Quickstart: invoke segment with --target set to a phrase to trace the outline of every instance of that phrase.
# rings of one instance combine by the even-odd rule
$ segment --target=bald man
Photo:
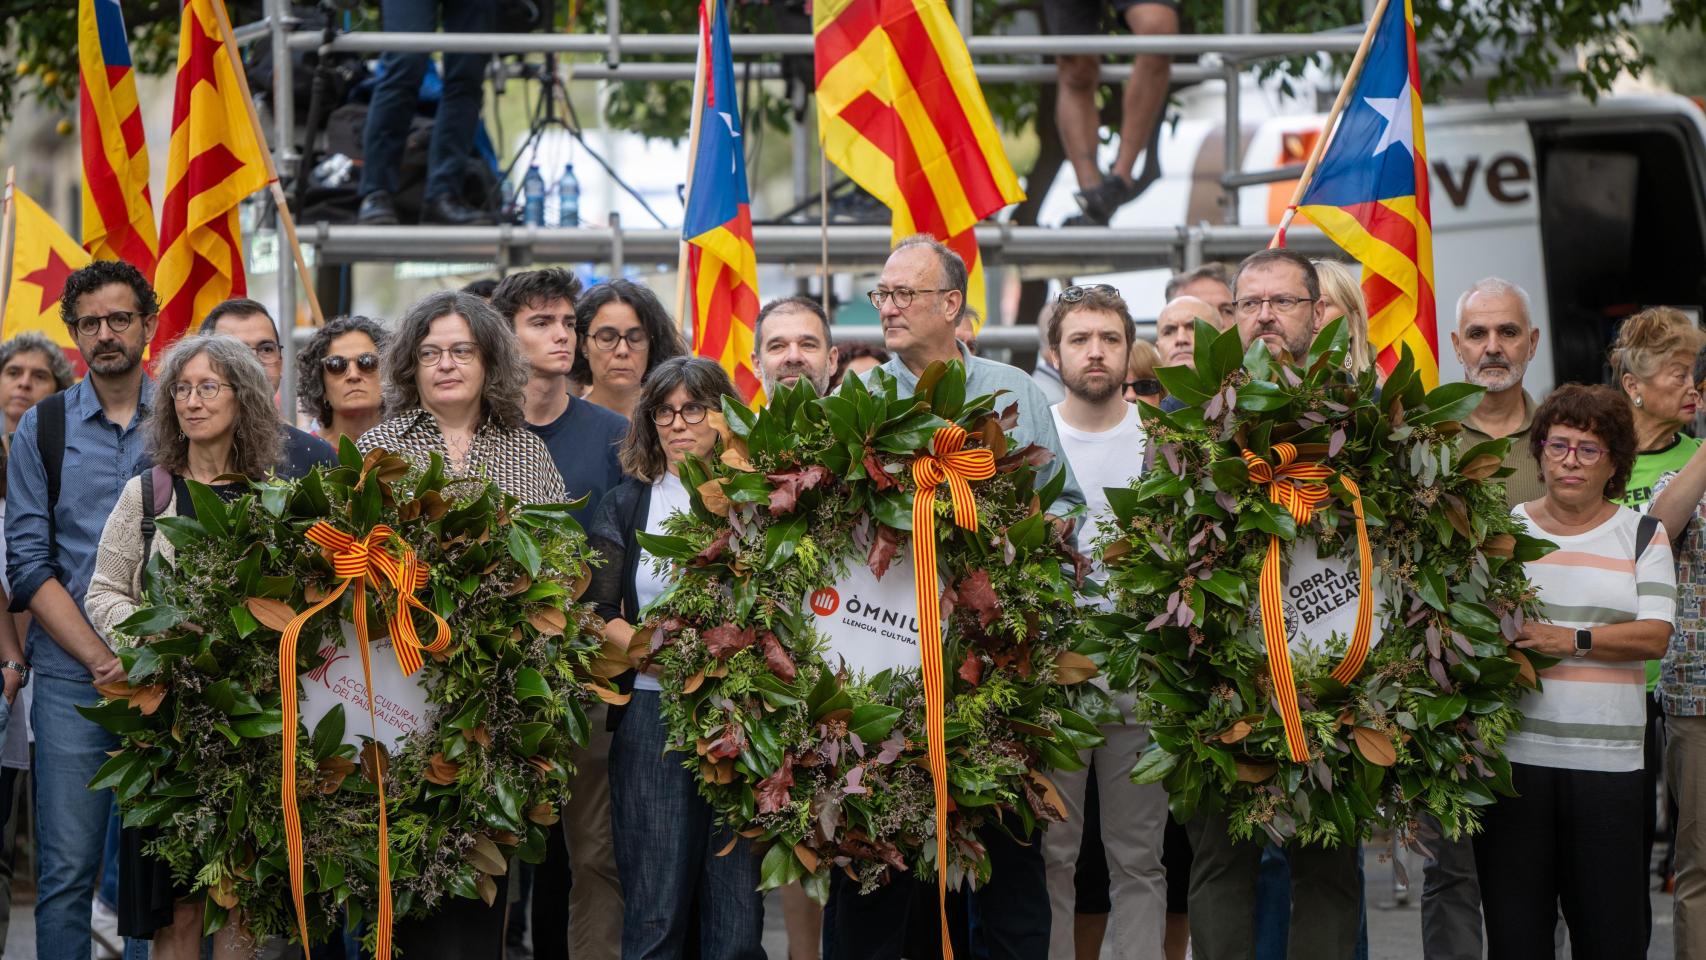
[[[1160,357],[1159,366],[1184,366],[1194,368],[1194,344],[1195,322],[1201,320],[1222,331],[1231,325],[1231,320],[1223,315],[1211,304],[1196,296],[1185,295],[1173,298],[1161,311],[1157,319],[1157,346]],[[1186,405],[1176,397],[1168,396],[1161,402],[1161,410],[1173,413]]]

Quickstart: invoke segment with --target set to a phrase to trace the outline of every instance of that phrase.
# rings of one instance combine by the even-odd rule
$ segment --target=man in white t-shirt
[[[1121,955],[1160,956],[1162,947],[1166,906],[1166,881],[1160,857],[1167,816],[1167,793],[1159,784],[1135,785],[1129,781],[1130,768],[1147,743],[1147,726],[1127,721],[1102,727],[1107,745],[1085,753],[1091,769],[1051,773],[1066,808],[1066,822],[1049,825],[1043,848],[1052,915],[1049,957],[1053,960],[1071,960],[1074,956],[1075,873],[1084,829],[1084,801],[1089,775],[1096,775],[1100,802],[1100,827],[1107,860],[1112,908],[1109,934]],[[1056,303],[1049,324],[1049,347],[1058,360],[1066,397],[1051,409],[1065,454],[1085,493],[1089,517],[1078,527],[1077,548],[1088,557],[1103,522],[1109,519],[1107,488],[1126,487],[1143,469],[1145,438],[1137,406],[1124,401],[1120,392],[1136,330],[1125,301],[1112,286],[1068,286]],[[1130,694],[1121,694],[1115,701],[1129,719],[1133,704]],[[1099,564],[1092,578],[1103,579]]]

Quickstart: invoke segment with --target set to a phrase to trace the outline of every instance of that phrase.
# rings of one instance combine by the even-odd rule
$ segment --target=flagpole
[[[15,187],[15,166],[8,166],[4,188],[3,209],[0,213],[0,254],[4,259],[0,263],[0,293],[0,323],[2,323],[8,303],[10,290],[15,209],[14,193]],[[9,332],[0,327],[0,337],[7,336]]]
[[[823,148],[820,131],[820,230],[821,262],[820,261],[822,307],[826,316],[830,316],[829,232],[829,193],[828,189],[829,167],[826,150]]]
[[[676,317],[685,332],[688,343],[693,346],[693,320],[687,312],[689,257],[689,243],[685,235],[685,215],[690,208],[697,150],[700,136],[706,74],[708,69],[709,19],[704,4],[714,0],[701,0],[700,40],[694,79],[693,104],[690,115],[690,126],[686,177],[683,194],[684,226],[679,242],[677,278]]]
[[[305,292],[314,325],[323,326],[324,319],[315,288],[300,247],[295,223],[282,189],[271,151],[266,148],[266,136],[254,108],[254,103],[223,0],[212,0],[211,3],[256,142],[260,145],[269,187],[281,226],[293,254],[297,271]],[[296,322],[293,316],[281,319],[281,336],[291,336]]]
[[[1286,232],[1310,183],[1335,128],[1338,119],[1359,77],[1369,49],[1387,8],[1389,0],[1378,0],[1353,59],[1323,127],[1268,248],[1284,246]],[[1227,136],[1237,136],[1237,131],[1227,131]],[[1235,91],[1228,91],[1229,96],[1237,95]]]

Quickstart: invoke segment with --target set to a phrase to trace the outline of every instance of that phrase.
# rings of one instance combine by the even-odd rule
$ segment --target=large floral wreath
[[[122,746],[90,786],[116,789],[127,824],[158,829],[149,847],[190,890],[207,893],[209,929],[220,927],[236,909],[254,934],[298,937],[281,800],[284,713],[280,685],[280,636],[294,616],[338,588],[331,555],[305,536],[313,529],[369,538],[374,556],[413,557],[426,572],[420,602],[449,623],[448,648],[424,659],[425,718],[392,755],[370,738],[346,744],[346,730],[366,736],[368,711],[332,707],[312,729],[296,724],[295,772],[305,866],[306,926],[315,943],[341,928],[340,908],[355,922],[373,915],[379,899],[377,778],[382,776],[389,824],[389,865],[396,916],[427,914],[447,895],[490,900],[512,854],[538,861],[567,789],[571,747],[587,740],[585,704],[593,695],[613,696],[592,673],[599,646],[597,617],[576,600],[589,578],[585,538],[563,505],[524,506],[484,481],[446,479],[438,456],[422,471],[381,450],[362,458],[346,441],[338,465],[293,482],[262,483],[228,503],[200,484],[188,485],[196,518],[162,517],[159,530],[176,548],[175,566],[154,562],[146,604],[118,628],[136,643],[120,652],[130,680],[85,714],[121,737]],[[294,664],[298,675],[326,666],[319,651],[338,645],[342,620],[354,619],[351,590],[302,628]],[[374,585],[365,590],[374,640],[393,613],[398,592]],[[435,632],[430,614],[412,618],[427,643]]]
[[[935,803],[927,751],[925,695],[918,668],[852,671],[829,652],[819,625],[827,605],[807,601],[861,565],[879,577],[912,550],[915,483],[907,467],[941,429],[957,423],[994,461],[993,476],[970,485],[979,522],[975,533],[956,524],[947,499],[935,505],[946,685],[945,736],[951,814],[947,834],[949,878],[988,874],[988,859],[974,829],[1010,810],[1025,827],[1061,814],[1043,767],[1077,769],[1079,749],[1099,743],[1092,661],[1082,653],[1071,547],[1043,512],[1063,488],[1064,470],[1040,484],[1037,469],[1051,458],[1038,446],[1010,449],[1006,432],[1017,422],[1013,407],[998,415],[994,396],[967,399],[963,367],[937,364],[920,377],[916,395],[899,395],[895,380],[880,372],[871,387],[853,377],[834,395],[817,399],[804,387],[782,391],[758,414],[726,402],[722,458],[709,465],[689,460],[680,474],[692,493],[693,510],[672,520],[667,535],[642,538],[650,553],[677,567],[672,586],[649,610],[636,642],[661,669],[665,715],[673,745],[701,775],[701,790],[721,818],[766,849],[761,872],[766,890],[797,879],[821,902],[832,869],[846,869],[866,886],[880,883],[890,869],[930,876],[937,869]],[[1092,717],[1073,708],[1083,698]]]
[[[1194,406],[1171,414],[1149,411],[1145,422],[1158,453],[1153,470],[1129,490],[1110,492],[1116,527],[1101,544],[1119,614],[1103,618],[1112,684],[1136,689],[1152,727],[1152,745],[1135,766],[1134,780],[1165,782],[1178,815],[1223,808],[1234,836],[1326,844],[1356,841],[1375,823],[1388,823],[1409,836],[1419,812],[1432,813],[1451,837],[1476,829],[1479,808],[1512,791],[1501,743],[1520,718],[1514,706],[1525,684],[1535,684],[1535,661],[1509,645],[1536,601],[1521,564],[1542,555],[1549,545],[1521,534],[1496,481],[1508,441],[1498,440],[1459,450],[1454,439],[1482,391],[1462,383],[1426,390],[1407,353],[1382,387],[1373,371],[1353,380],[1344,374],[1345,338],[1337,323],[1321,333],[1300,367],[1276,362],[1261,343],[1243,351],[1236,329],[1220,334],[1198,323],[1195,368],[1167,367],[1160,374],[1169,391]],[[1368,631],[1374,644],[1357,670],[1352,629],[1289,653],[1297,713],[1288,739],[1283,674],[1265,642],[1299,626],[1291,604],[1265,603],[1262,575],[1271,548],[1294,570],[1305,552],[1337,560],[1338,601],[1347,604],[1379,583],[1385,594]],[[1374,575],[1356,583],[1359,502]],[[1309,583],[1291,583],[1286,595],[1318,600]]]

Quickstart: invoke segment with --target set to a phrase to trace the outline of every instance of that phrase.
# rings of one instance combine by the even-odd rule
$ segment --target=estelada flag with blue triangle
[[[703,0],[701,7],[701,56],[705,65],[702,100],[697,119],[698,134],[682,234],[688,245],[688,301],[692,310],[694,354],[714,360],[726,370],[744,399],[755,407],[763,403],[761,380],[753,367],[756,319],[759,309],[756,260],[739,108],[736,95],[726,0]]]
[[[1428,177],[1414,20],[1410,0],[1388,0],[1372,25],[1364,64],[1297,209],[1363,266],[1362,287],[1368,310],[1370,341],[1381,368],[1389,373],[1401,358],[1401,345],[1409,345],[1418,374],[1429,389],[1438,383],[1438,345]],[[1284,245],[1282,226],[1277,245]]]

